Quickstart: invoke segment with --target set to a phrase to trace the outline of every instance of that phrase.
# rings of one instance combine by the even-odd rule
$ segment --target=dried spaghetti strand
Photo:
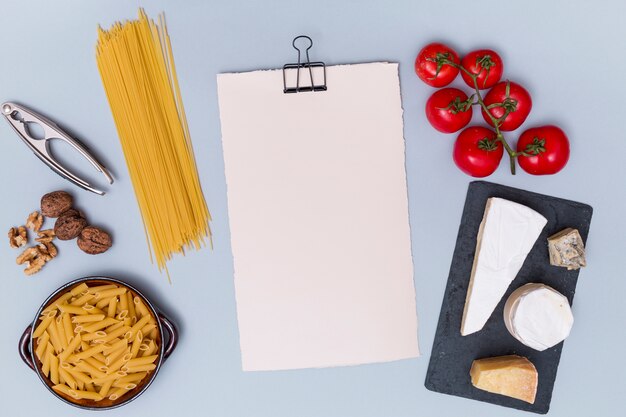
[[[116,126],[140,210],[148,242],[159,269],[167,271],[166,264],[175,253],[184,253],[186,248],[201,248],[208,237],[212,247],[210,223],[211,217],[202,192],[178,80],[169,36],[166,28],[164,15],[160,15],[158,24],[149,18],[141,8],[138,20],[115,23],[108,31],[99,27],[96,54],[99,71]]]

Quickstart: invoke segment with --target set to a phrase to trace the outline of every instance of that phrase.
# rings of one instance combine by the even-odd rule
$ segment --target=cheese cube
[[[565,267],[569,270],[576,269],[586,266],[584,243],[577,229],[567,228],[547,238],[548,244],[550,260],[551,265]]]
[[[515,355],[503,356],[474,360],[470,371],[471,381],[474,386],[482,390],[518,399],[533,404],[535,400],[538,383],[538,374],[536,368],[527,358]]]

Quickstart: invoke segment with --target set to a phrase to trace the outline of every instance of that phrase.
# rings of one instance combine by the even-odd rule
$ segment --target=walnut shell
[[[94,226],[86,226],[81,232],[79,238],[78,236],[77,244],[80,249],[86,253],[93,255],[102,253],[108,250],[112,245],[112,240],[110,235],[106,232]]]
[[[41,199],[41,211],[44,216],[54,218],[58,217],[64,212],[70,209],[72,205],[73,201],[72,196],[68,193],[64,191],[55,191],[44,195]]]
[[[69,209],[61,214],[57,219],[54,226],[54,232],[57,238],[61,240],[70,240],[76,238],[86,226],[87,222],[80,212],[74,209]]]

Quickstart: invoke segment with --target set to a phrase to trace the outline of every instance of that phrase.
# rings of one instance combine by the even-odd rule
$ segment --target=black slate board
[[[548,413],[563,343],[541,352],[524,345],[511,336],[504,325],[503,310],[506,299],[515,289],[529,282],[539,282],[551,286],[566,296],[572,304],[579,272],[549,265],[547,237],[567,227],[577,228],[586,243],[593,209],[589,205],[482,181],[474,181],[469,186],[437,329],[425,383],[426,388],[432,391],[478,400],[512,408],[543,414]],[[477,232],[483,216],[486,202],[489,197],[501,197],[524,205],[537,211],[547,218],[548,222],[528,256],[522,268],[482,330],[467,336],[461,336],[460,329],[467,289],[475,251]],[[538,391],[534,404],[480,390],[472,386],[469,373],[473,359],[513,354],[527,357],[536,367],[539,375]]]

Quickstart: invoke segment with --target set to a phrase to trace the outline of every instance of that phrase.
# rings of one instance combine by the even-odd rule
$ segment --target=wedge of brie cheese
[[[559,292],[547,285],[536,283],[529,283],[515,290],[508,298],[504,308],[504,322],[511,335],[525,345],[539,351],[543,351],[556,345],[569,336],[574,320],[572,312],[567,298]]]
[[[535,211],[523,205],[500,198],[493,197],[487,200],[484,216],[479,228],[475,254],[464,310],[461,327],[461,332],[463,336],[471,334],[482,329],[521,268],[526,258],[547,222],[546,218]]]

